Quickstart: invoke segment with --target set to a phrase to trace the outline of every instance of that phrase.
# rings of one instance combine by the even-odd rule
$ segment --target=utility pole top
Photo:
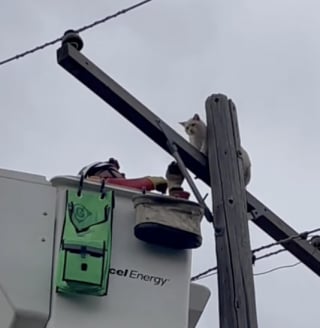
[[[246,198],[242,160],[239,155],[241,147],[236,111],[234,104],[223,95],[212,95],[206,101],[208,153],[208,159],[212,196],[216,245],[216,251],[218,272],[219,302],[220,328],[258,328],[257,320],[252,265],[252,257],[250,245],[246,203]]]

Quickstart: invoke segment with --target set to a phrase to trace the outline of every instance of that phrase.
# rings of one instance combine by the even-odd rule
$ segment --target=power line
[[[320,228],[319,228],[312,230],[303,232],[278,241],[260,247],[253,250],[252,251],[253,254],[262,250],[270,248],[278,245],[282,245],[291,241],[295,239],[299,239],[299,238],[303,239],[307,239],[308,235],[320,231]]]
[[[273,255],[288,251],[284,248],[282,248],[278,250],[273,252],[267,253],[267,254],[256,257],[254,254],[254,249],[252,252],[252,260],[253,264],[257,261]],[[318,235],[316,235],[310,234],[313,232],[306,232],[308,233],[306,237],[306,239],[310,241],[308,238],[311,237],[318,237]],[[255,250],[256,252],[260,250],[263,247],[263,249],[269,248],[270,243],[269,245],[263,246],[258,248]],[[275,243],[272,243],[273,246],[276,246]],[[303,234],[303,235],[307,233],[305,232],[301,233]],[[287,240],[290,238],[285,238],[287,239],[283,239],[283,240]],[[318,231],[320,229],[314,229]],[[276,243],[278,245],[280,241]],[[312,231],[314,231],[313,229]],[[295,236],[297,236],[296,234]],[[291,238],[290,240],[292,240]],[[283,241],[282,242],[283,244]],[[267,246],[269,247],[266,247]]]
[[[205,271],[198,274],[192,277],[191,276],[191,281],[194,281],[202,279],[207,277],[208,272],[209,273],[216,271],[215,273],[217,273],[217,271],[218,267],[216,266],[211,268],[210,268]],[[281,249],[274,252],[271,252],[259,257],[255,257],[253,254],[253,264],[258,260],[269,257],[275,255],[279,254],[281,252],[286,251],[285,249]],[[208,276],[212,276],[210,275],[208,275]]]
[[[191,277],[191,281],[195,281],[201,279],[201,277],[202,277],[215,270],[217,270],[218,267],[216,266],[214,267],[209,269],[203,272],[198,274],[198,275]]]
[[[253,274],[254,276],[258,276],[268,274],[274,272],[278,270],[290,268],[294,267],[302,263],[300,261],[290,265],[285,265],[276,267],[269,270]],[[194,281],[204,279],[217,274],[217,267],[211,269],[216,271],[208,273],[203,273],[203,275],[199,275],[193,278],[197,278],[190,281]],[[207,271],[209,271],[208,269]]]
[[[263,272],[255,273],[252,275],[257,276],[264,275],[275,271],[283,269],[290,268],[294,267],[302,263],[300,261],[295,263],[294,264],[281,266],[277,267],[274,268]]]
[[[202,276],[196,279],[197,280],[199,280],[204,279],[217,274],[219,272],[216,271],[214,272],[212,272]]]
[[[312,234],[316,232],[320,231],[320,227],[312,230],[303,232],[275,242],[265,245],[264,245],[253,250],[252,251],[252,258],[253,264],[257,261],[275,255],[279,254],[279,253],[287,251],[286,249],[280,249],[276,251],[272,252],[270,252],[261,256],[257,257],[254,255],[255,253],[278,245],[282,245],[288,242],[299,238],[306,239]],[[191,281],[194,281],[206,278],[212,275],[217,273],[217,266],[210,268],[203,272],[202,272],[191,278]],[[216,271],[215,272],[209,275],[207,274],[212,272],[214,271]],[[270,272],[275,271],[273,268]],[[260,275],[260,273],[257,274],[253,274],[256,275]],[[278,267],[274,269],[278,270]],[[293,266],[297,265],[296,263],[295,265],[291,265]],[[284,266],[284,268],[286,267],[288,266]],[[280,269],[283,267],[279,267]]]
[[[279,250],[272,252],[266,254],[258,257],[257,258],[254,254],[253,257],[253,265],[257,260],[261,260],[261,259],[269,257],[275,255],[279,254],[279,253],[287,251],[286,249],[279,249]]]
[[[264,258],[266,258],[280,253],[283,252],[287,251],[287,250],[283,248],[276,251],[272,252],[271,252],[261,256],[257,257],[253,254],[253,263],[254,265],[255,261],[260,260]],[[308,234],[308,237],[306,238],[311,237],[318,237],[318,235],[316,235]],[[266,246],[262,246],[264,247],[268,246],[267,244]],[[309,240],[308,238],[309,242],[312,238]],[[314,229],[317,230],[319,229]],[[252,252],[254,252],[253,250]]]
[[[124,14],[141,6],[142,6],[147,3],[153,1],[151,0],[145,0],[131,6],[121,10],[111,15],[109,15],[101,19],[94,21],[94,22],[84,26],[73,31],[76,33],[80,33],[84,31],[92,28],[96,26],[104,23],[120,15]],[[17,60],[25,56],[29,55],[53,45],[63,40],[63,36],[62,36],[50,41],[46,42],[41,45],[35,47],[15,55],[4,60],[0,61],[0,66],[1,66],[15,60]]]

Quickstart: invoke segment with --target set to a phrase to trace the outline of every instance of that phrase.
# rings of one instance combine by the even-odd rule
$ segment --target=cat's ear
[[[180,122],[178,123],[184,127],[187,125],[187,122]]]
[[[194,114],[193,119],[193,120],[197,120],[200,121],[200,116],[198,114]]]

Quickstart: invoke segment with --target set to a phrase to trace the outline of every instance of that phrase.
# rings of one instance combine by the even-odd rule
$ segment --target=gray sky
[[[318,196],[320,157],[318,152],[320,105],[318,90],[320,83],[319,2],[315,0],[285,0],[281,1],[237,0],[196,1],[186,0],[155,0],[146,6],[82,34],[85,44],[83,52],[102,69],[179,132],[183,133],[177,122],[188,118],[196,112],[205,117],[204,101],[211,93],[224,93],[234,100],[237,106],[242,142],[253,162],[252,179],[248,189],[299,232],[319,227]],[[90,162],[114,156],[120,160],[122,168],[130,177],[146,175],[163,175],[171,158],[139,131],[56,64],[56,47],[52,47],[0,68],[1,107],[0,134],[1,168],[43,174],[49,178],[63,174],[76,174],[81,167]],[[0,60],[43,42],[60,36],[66,29],[79,27],[131,4],[132,0],[90,2],[81,0],[32,1],[2,0],[0,37],[2,41]],[[320,293],[319,278],[301,264],[294,268],[256,277],[255,284],[259,323],[260,328],[281,327],[299,328],[317,324],[319,311],[316,293]],[[193,253],[193,274],[216,265],[212,228],[205,221],[202,226],[205,241],[203,246]],[[199,325],[200,328],[218,327],[217,280],[214,276],[200,281],[211,288],[212,296]],[[286,253],[257,262],[254,272],[260,272],[280,265],[296,263],[296,259]],[[252,248],[271,242],[271,238],[251,224],[251,240]],[[201,190],[204,194],[209,188],[200,183]]]

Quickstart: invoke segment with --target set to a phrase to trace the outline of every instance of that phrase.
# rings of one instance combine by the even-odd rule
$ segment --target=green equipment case
[[[66,204],[65,217],[61,240],[58,257],[56,281],[56,292],[72,294],[76,293],[100,296],[106,295],[108,290],[108,284],[112,243],[112,218],[114,203],[114,196],[112,190],[102,194],[95,192],[82,191],[79,195],[77,190],[69,189],[66,193]]]

